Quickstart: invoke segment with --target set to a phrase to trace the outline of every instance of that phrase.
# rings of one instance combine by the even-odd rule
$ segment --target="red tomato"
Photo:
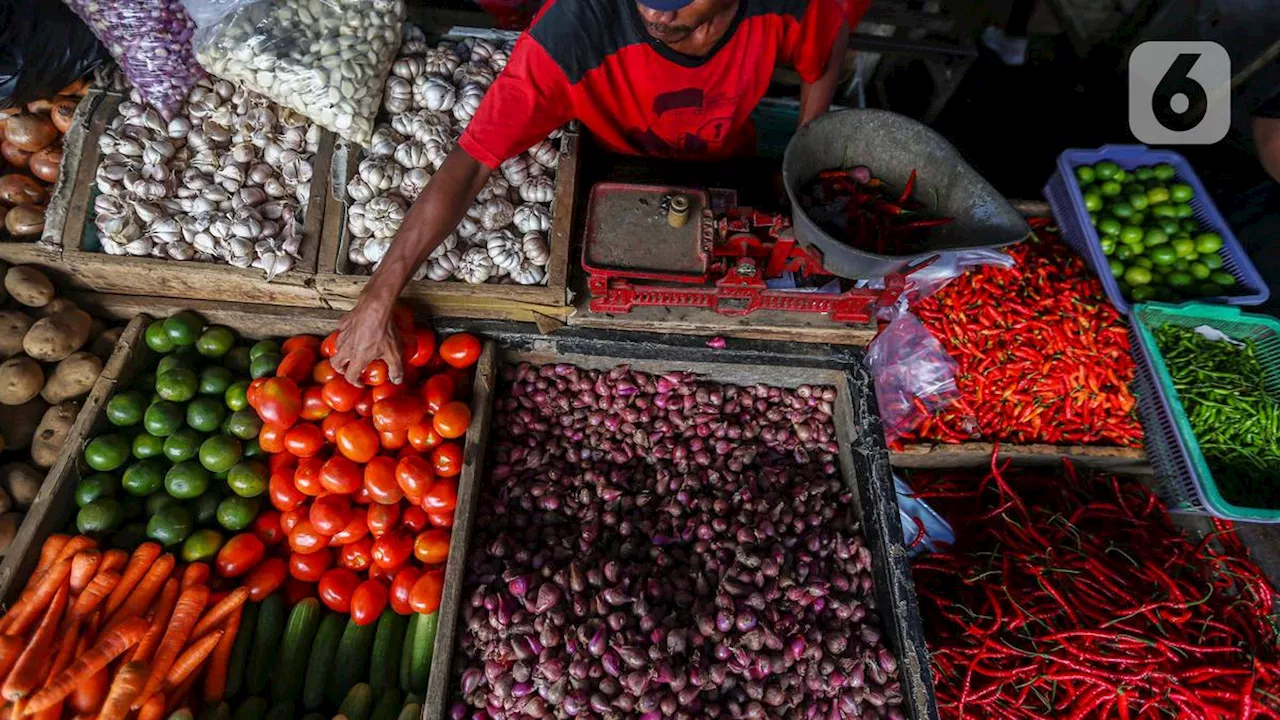
[[[320,533],[308,519],[301,519],[289,534],[289,544],[292,552],[305,554],[311,552],[317,552],[328,544],[328,536]]]
[[[374,427],[381,431],[394,431],[405,430],[422,420],[426,413],[426,409],[422,400],[412,395],[401,395],[392,397],[376,402],[372,407],[372,418]]]
[[[407,497],[415,504],[420,504],[425,493],[435,479],[429,461],[418,455],[411,455],[400,459],[397,465],[395,474],[397,483],[403,493]]]
[[[321,471],[328,459],[321,457],[303,458],[298,465],[293,475],[293,484],[296,490],[306,496],[317,497],[326,491],[321,480]]]
[[[399,450],[408,446],[408,439],[407,430],[402,430],[391,432],[379,432],[380,445],[387,450]]]
[[[252,524],[253,533],[267,546],[274,546],[284,541],[287,537],[280,525],[280,513],[273,510],[267,510],[259,514]]]
[[[452,513],[457,504],[457,482],[452,478],[438,478],[425,492],[422,499],[421,506],[430,514]]]
[[[256,602],[261,601],[279,589],[285,582],[289,575],[287,562],[280,558],[268,558],[261,563],[250,573],[244,578],[243,585],[249,589],[249,599]]]
[[[372,409],[374,403],[371,389],[366,389],[357,403],[355,407],[355,412],[361,417],[370,417]]]
[[[397,461],[406,457],[419,456],[423,454],[416,450],[411,446],[407,446],[396,452]]]
[[[431,376],[425,381],[421,389],[421,396],[429,413],[434,413],[453,399],[456,388],[456,384],[453,377],[445,373],[440,373]]]
[[[375,404],[388,398],[405,394],[409,391],[405,384],[399,384],[387,383],[372,388],[370,392],[371,399]]]
[[[439,350],[440,355],[448,365],[457,368],[466,368],[475,364],[481,352],[482,347],[480,342],[475,336],[465,333],[457,333],[446,338],[440,343]]]
[[[287,451],[291,454],[301,458],[308,458],[316,455],[325,447],[325,441],[323,431],[318,425],[304,422],[296,424],[287,431],[284,438],[284,444]]]
[[[352,519],[344,528],[329,539],[329,546],[341,546],[355,542],[370,535],[367,523],[367,508],[363,506],[358,506],[353,509]]]
[[[385,361],[379,358],[375,360],[365,367],[360,376],[361,383],[366,386],[375,386],[383,384],[387,382],[389,378],[389,370]]]
[[[324,402],[322,388],[316,385],[306,387],[303,391],[300,418],[309,421],[319,421],[324,419],[332,413],[332,409]]]
[[[454,524],[454,512],[446,512],[444,513],[428,513],[427,517],[431,525],[435,527],[447,529],[452,528]]]
[[[412,555],[414,539],[409,533],[401,530],[395,529],[374,540],[372,556],[374,562],[384,568],[391,569],[397,568],[404,564]]]
[[[351,496],[357,504],[366,505],[371,503],[367,488],[362,484],[358,490]]]
[[[396,570],[382,568],[375,563],[371,565],[367,572],[368,578],[381,581],[388,586],[394,578]]]
[[[315,552],[306,554],[291,553],[289,557],[289,572],[296,579],[307,582],[318,582],[324,574],[334,563],[333,551],[327,548]]]
[[[284,591],[287,605],[291,607],[306,599],[316,595],[316,587],[314,583],[310,582],[304,582],[292,577],[285,582]]]
[[[394,528],[400,516],[400,506],[398,502],[394,504],[371,504],[367,512],[367,524],[371,533],[375,537],[379,537]]]
[[[344,412],[336,412],[336,411],[325,417],[322,423],[322,429],[327,441],[331,443],[336,442],[336,432],[341,426],[358,418],[356,414],[350,411]]]
[[[353,594],[351,604],[351,618],[356,626],[366,626],[376,622],[387,605],[388,601],[388,590],[384,584],[376,580],[366,580],[357,587]]]
[[[331,379],[339,375],[328,359],[325,358],[318,361],[313,368],[311,377],[312,381],[318,385],[322,385],[326,383]]]
[[[430,523],[428,514],[421,508],[416,505],[411,505],[404,508],[401,515],[401,526],[411,532],[416,533],[428,527]]]
[[[229,578],[238,577],[248,572],[259,564],[265,555],[266,547],[258,537],[251,533],[240,533],[234,536],[223,545],[216,556],[215,565],[220,575]]]
[[[284,438],[287,431],[287,427],[281,427],[269,424],[264,424],[261,429],[258,437],[259,445],[264,452],[275,454],[284,453],[285,449]]]
[[[340,375],[336,375],[324,383],[322,390],[323,400],[334,410],[340,412],[348,412],[354,410],[357,403],[364,393],[363,389],[351,384]]]
[[[415,538],[413,552],[418,561],[427,565],[441,564],[446,562],[449,553],[450,533],[444,530],[435,529],[421,531]]]
[[[414,330],[414,344],[405,348],[408,356],[407,364],[413,367],[423,367],[431,360],[435,353],[436,345],[436,339],[434,331],[430,328],[418,326]]]
[[[332,568],[324,573],[319,581],[317,592],[319,599],[332,611],[345,614],[350,611],[352,595],[361,581],[354,571],[343,568]]]
[[[263,377],[252,380],[246,391],[246,399],[250,406],[256,410],[260,395],[261,387],[266,383],[269,378]]]
[[[398,570],[395,574],[391,584],[389,595],[390,604],[394,612],[403,615],[410,615],[413,611],[409,601],[414,583],[422,576],[422,569],[409,565]]]
[[[322,342],[319,349],[321,357],[330,358],[336,353],[336,343],[339,335],[338,331],[334,331],[327,336]]]
[[[435,414],[432,421],[434,429],[445,439],[456,439],[465,435],[471,420],[471,414],[470,407],[465,403],[458,401],[452,401],[440,408]]]
[[[268,467],[271,472],[288,471],[292,471],[296,466],[298,462],[298,457],[285,453],[279,454],[269,455],[267,459]]]
[[[392,458],[385,456],[377,456],[370,460],[364,469],[364,486],[368,492],[371,501],[378,504],[387,505],[398,503],[403,494],[397,482],[396,473],[397,462]]]
[[[293,477],[288,471],[271,473],[269,484],[269,495],[272,506],[282,512],[292,510],[302,505],[306,500],[307,496],[296,487]]]
[[[443,583],[444,575],[443,570],[432,570],[424,573],[415,583],[410,592],[410,606],[416,612],[426,614],[434,613],[439,608],[443,589]]]
[[[296,382],[289,377],[275,377],[267,380],[261,387],[258,395],[259,401],[257,411],[264,423],[286,428],[292,426],[298,419],[301,409],[301,392]]]
[[[307,518],[308,510],[307,506],[301,506],[293,510],[282,512],[281,517],[281,525],[282,531],[289,535],[298,523]]]
[[[410,445],[418,452],[424,452],[433,448],[440,444],[444,440],[429,421],[425,420],[410,427],[407,433],[407,439]]]
[[[324,463],[319,472],[320,485],[328,492],[342,494],[348,494],[356,492],[363,482],[363,474],[360,467],[354,461],[342,456],[336,455]]]
[[[458,444],[450,442],[444,442],[433,450],[431,460],[435,474],[440,477],[453,477],[459,475],[462,469],[463,457],[463,450]]]
[[[291,337],[283,342],[281,346],[281,352],[287,355],[295,350],[305,348],[313,351],[319,353],[323,339],[316,335],[306,334],[300,334]]]
[[[379,449],[379,438],[377,432],[368,420],[360,419],[346,424],[338,428],[336,435],[336,445],[340,453],[345,457],[357,463],[366,463],[376,455]]]
[[[316,531],[327,538],[344,529],[351,520],[353,513],[352,506],[348,496],[339,494],[329,494],[317,498],[310,506],[308,519]]]
[[[367,536],[354,542],[340,546],[338,550],[338,562],[340,566],[357,572],[367,571],[373,565],[372,554],[374,543],[373,538]]]
[[[297,383],[304,383],[311,379],[314,367],[317,361],[317,353],[312,349],[303,347],[287,351],[277,368],[276,377],[285,377],[291,379]]]

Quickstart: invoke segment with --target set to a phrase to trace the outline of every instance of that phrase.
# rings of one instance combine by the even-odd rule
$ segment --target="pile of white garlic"
[[[487,89],[505,66],[511,47],[476,38],[429,46],[420,30],[406,24],[405,41],[387,79],[383,100],[386,122],[379,124],[346,190],[348,198],[349,260],[360,268],[376,267],[387,251],[409,207],[442,164],[479,105]],[[419,269],[414,279],[459,280],[471,283],[506,282],[528,285],[545,284],[549,250],[547,240],[559,153],[559,130],[527,151],[503,163],[485,185],[459,225]]]
[[[101,160],[96,172],[96,185],[101,194],[94,201],[95,221],[104,253],[181,260],[218,261],[242,268],[255,267],[265,271],[268,281],[294,267],[302,240],[303,212],[310,196],[313,158],[319,143],[320,128],[303,117],[225,80],[200,79],[176,117],[166,124],[156,111],[142,104],[135,90],[98,138]]]
[[[304,115],[341,136],[363,145],[369,141],[380,98],[379,88],[400,43],[405,8],[403,0],[276,0],[251,3],[232,12],[207,34],[203,29],[196,42],[196,58],[212,74],[238,83]]]

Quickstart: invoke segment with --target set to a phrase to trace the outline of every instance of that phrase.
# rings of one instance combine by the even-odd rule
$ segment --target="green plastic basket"
[[[1147,453],[1159,482],[1156,492],[1168,505],[1170,511],[1215,516],[1225,519],[1280,524],[1280,509],[1255,508],[1233,504],[1223,497],[1203,455],[1186,413],[1174,389],[1168,368],[1156,345],[1153,329],[1166,326],[1211,327],[1236,340],[1253,340],[1262,366],[1267,393],[1280,401],[1280,323],[1271,317],[1244,313],[1234,307],[1195,303],[1172,305],[1160,303],[1135,304],[1130,312],[1130,333],[1137,363],[1135,382],[1139,414],[1143,423]]]

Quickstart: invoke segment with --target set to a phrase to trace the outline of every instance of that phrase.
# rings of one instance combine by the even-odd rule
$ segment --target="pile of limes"
[[[251,379],[272,374],[280,361],[279,346],[270,340],[251,345],[239,343],[235,333],[224,326],[206,326],[200,317],[186,310],[150,324],[144,335],[153,360],[127,390],[117,392],[108,402],[105,415],[113,428],[89,441],[83,458],[90,471],[79,483],[75,496],[79,511],[76,522],[78,532],[109,538],[118,546],[131,547],[149,538],[167,547],[181,546],[181,558],[189,562],[212,559],[224,542],[222,531],[237,532],[251,525],[259,513],[261,496],[268,490],[269,470],[257,439],[262,423],[245,398]]]
[[[1127,299],[1136,302],[1155,300],[1174,302],[1184,299],[1229,295],[1237,281],[1224,267],[1220,252],[1224,241],[1219,234],[1203,227],[1194,219],[1191,204],[1195,193],[1190,185],[1178,181],[1174,167],[1168,164],[1138,167],[1128,172],[1109,160],[1097,164],[1077,166],[1075,172],[1088,211],[1110,265],[1110,270]]]

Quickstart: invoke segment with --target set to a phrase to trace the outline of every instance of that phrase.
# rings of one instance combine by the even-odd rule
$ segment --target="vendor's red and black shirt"
[[[847,16],[861,15],[870,0],[849,0],[849,11],[836,0],[741,0],[733,23],[711,53],[699,58],[678,53],[649,35],[633,0],[553,0],[542,9],[529,30],[519,38],[504,72],[495,80],[460,141],[462,149],[491,168],[531,146],[559,126],[576,117],[605,148],[622,153],[696,159],[713,159],[751,152],[754,140],[749,116],[766,91],[776,64],[791,65],[806,83],[818,80],[824,73],[839,31]]]

